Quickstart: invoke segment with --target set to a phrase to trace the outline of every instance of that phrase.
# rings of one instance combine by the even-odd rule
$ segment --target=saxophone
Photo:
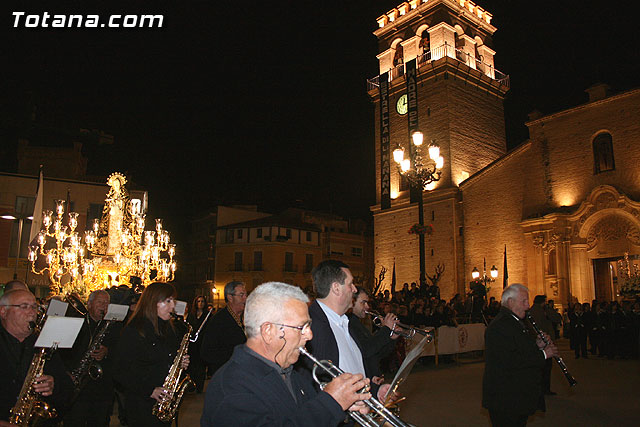
[[[171,422],[175,417],[185,391],[188,386],[194,386],[193,382],[188,374],[180,381],[183,370],[181,365],[185,355],[186,355],[192,328],[188,323],[184,322],[187,328],[187,332],[184,335],[168,374],[163,384],[163,388],[166,389],[170,397],[160,402],[155,403],[151,413],[163,422]]]
[[[57,416],[56,410],[43,400],[39,400],[39,395],[33,389],[36,378],[42,375],[47,358],[46,348],[39,348],[34,355],[16,403],[11,410],[9,420],[9,424],[20,426],[29,426],[34,424],[38,418],[47,419],[51,419]],[[31,328],[39,332],[34,322],[31,322]]]
[[[70,374],[77,392],[83,388],[90,377],[93,380],[98,380],[102,375],[103,370],[99,363],[92,357],[91,353],[99,348],[105,338],[107,330],[112,321],[108,320],[102,322],[96,334],[93,338],[87,350],[80,361],[78,365]]]

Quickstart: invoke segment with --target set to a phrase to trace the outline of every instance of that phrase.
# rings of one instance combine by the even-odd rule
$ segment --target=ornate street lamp
[[[481,280],[480,278],[480,273],[477,267],[474,267],[471,274],[473,279],[477,281],[478,280],[482,281],[486,291],[487,283],[491,283],[495,281],[498,276],[498,270],[494,264],[490,270],[490,276],[487,276],[486,267],[486,258],[483,258],[483,271]]]
[[[399,173],[403,176],[414,186],[420,190],[420,195],[418,199],[419,224],[423,230],[424,222],[423,201],[422,192],[431,190],[435,187],[435,183],[440,179],[441,174],[441,170],[444,164],[444,159],[440,154],[439,147],[433,139],[427,148],[427,153],[423,153],[424,148],[424,134],[419,131],[414,131],[411,135],[411,140],[412,148],[407,159],[403,148],[400,143],[393,152],[393,157],[398,166]],[[420,278],[421,284],[426,282],[425,263],[425,238],[424,233],[419,233]]]

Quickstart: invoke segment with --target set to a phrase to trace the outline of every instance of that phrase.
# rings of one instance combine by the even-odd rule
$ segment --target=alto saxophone
[[[184,322],[187,328],[187,331],[184,335],[168,374],[163,384],[163,388],[168,391],[169,397],[155,404],[151,413],[163,422],[169,422],[173,420],[180,404],[185,391],[188,386],[194,386],[193,382],[188,374],[180,381],[183,370],[181,365],[188,348],[190,336],[193,328],[188,323]]]
[[[106,335],[107,330],[112,321],[108,320],[102,322],[96,334],[93,338],[87,350],[80,361],[78,365],[70,374],[75,387],[77,391],[81,390],[87,382],[89,377],[93,380],[98,380],[102,375],[103,370],[99,363],[92,357],[92,353],[100,347]]]
[[[50,419],[57,417],[57,411],[46,402],[39,399],[40,397],[33,388],[36,378],[42,375],[47,358],[46,348],[39,348],[34,355],[29,368],[16,403],[11,410],[9,420],[9,424],[20,426],[27,426],[34,425],[37,418]],[[38,332],[35,322],[31,322],[31,328]]]

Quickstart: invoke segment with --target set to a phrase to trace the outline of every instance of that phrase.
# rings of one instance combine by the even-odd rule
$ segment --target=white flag
[[[34,240],[40,231],[42,226],[43,202],[43,171],[41,166],[40,170],[37,191],[32,220],[29,242],[33,244]]]

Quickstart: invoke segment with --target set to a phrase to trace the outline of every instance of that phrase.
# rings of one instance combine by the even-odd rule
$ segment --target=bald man
[[[34,346],[37,336],[32,331],[29,324],[36,320],[38,306],[35,297],[31,292],[21,289],[16,289],[4,294],[0,299],[0,376],[3,385],[0,389],[0,426],[10,425],[6,422],[10,415],[10,410],[15,404],[30,366],[35,350]],[[72,386],[70,378],[66,375],[63,363],[58,355],[54,353],[50,360],[45,363],[43,375],[37,378],[33,387],[44,399],[58,409],[62,409],[66,401],[70,397]]]

